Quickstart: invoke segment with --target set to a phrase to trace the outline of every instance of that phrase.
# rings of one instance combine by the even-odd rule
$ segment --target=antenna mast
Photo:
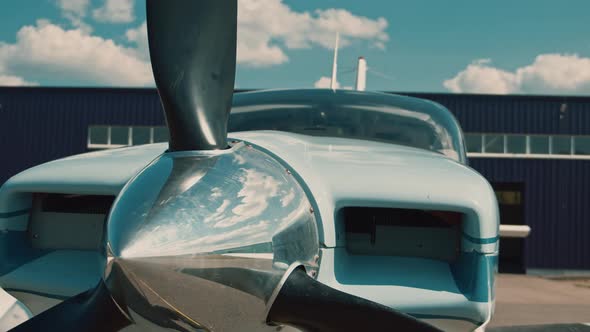
[[[338,58],[339,38],[339,33],[336,34],[336,39],[334,51],[334,57],[333,62],[332,75],[330,87],[332,90],[336,90],[337,86],[337,64]]]
[[[365,91],[366,89],[367,67],[367,62],[365,58],[361,56],[361,57],[358,58],[357,70],[356,85],[356,90],[359,91]]]

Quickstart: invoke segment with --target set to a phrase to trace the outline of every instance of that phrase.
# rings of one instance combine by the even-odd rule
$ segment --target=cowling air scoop
[[[237,0],[147,0],[147,19],[152,66],[170,133],[169,149],[128,182],[115,201],[108,219],[104,250],[106,257],[104,276],[95,288],[65,301],[17,327],[15,331],[45,330],[70,331],[276,331],[279,326],[287,330],[318,331],[376,330],[405,331],[437,331],[433,327],[388,307],[330,288],[314,278],[321,263],[316,214],[302,185],[280,162],[260,149],[241,142],[227,143],[227,124],[234,84],[236,57]]]

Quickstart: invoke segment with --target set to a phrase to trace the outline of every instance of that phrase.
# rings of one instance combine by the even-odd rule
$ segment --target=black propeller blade
[[[227,125],[234,87],[236,58],[237,0],[147,0],[147,21],[150,53],[152,66],[156,83],[165,112],[170,134],[170,151],[226,149],[227,145]]]
[[[86,292],[73,297],[50,309],[36,316],[32,319],[12,329],[11,332],[48,331],[72,332],[77,331],[102,332],[117,332],[131,324],[126,317],[119,309],[111,297],[107,288],[102,281],[97,287]]]
[[[334,332],[339,331],[393,331],[416,332],[440,332],[440,330],[415,318],[380,304],[339,291],[323,284],[308,276],[303,268],[296,268],[288,277],[283,284],[269,311],[267,319],[269,323],[287,324],[308,331]]]

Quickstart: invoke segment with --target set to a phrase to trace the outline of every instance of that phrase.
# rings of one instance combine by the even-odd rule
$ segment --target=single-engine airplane
[[[19,331],[435,331],[466,331],[485,327],[494,311],[494,275],[497,267],[499,218],[496,197],[486,179],[468,167],[462,131],[452,114],[441,105],[425,100],[373,92],[334,90],[271,90],[233,94],[236,59],[237,0],[147,0],[147,21],[152,66],[170,134],[169,144],[156,144],[87,153],[39,165],[10,178],[0,190],[0,329]]]

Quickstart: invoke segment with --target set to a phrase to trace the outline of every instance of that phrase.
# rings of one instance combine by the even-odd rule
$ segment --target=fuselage
[[[404,135],[419,127],[416,118],[401,126],[405,143],[395,144],[396,137],[374,139],[374,131],[366,130],[360,137],[357,130],[347,135],[324,117],[314,128],[324,128],[321,135],[305,135],[310,127],[304,123],[297,127],[305,134],[283,131],[261,130],[234,132],[228,135],[231,148],[224,152],[195,153],[186,162],[186,153],[167,153],[165,143],[89,153],[62,159],[32,168],[13,177],[0,188],[0,223],[2,244],[19,250],[2,251],[0,285],[20,310],[23,321],[55,304],[47,299],[63,299],[87,290],[103,278],[107,262],[103,245],[91,250],[68,246],[67,236],[93,240],[109,236],[100,229],[96,234],[58,234],[50,228],[41,228],[42,234],[30,234],[37,216],[42,215],[44,194],[115,197],[115,217],[119,215],[130,188],[149,172],[157,178],[170,180],[152,186],[163,203],[184,195],[194,188],[208,188],[210,217],[183,217],[239,239],[243,221],[273,231],[266,237],[260,236],[253,242],[236,241],[216,242],[207,246],[198,241],[184,247],[182,254],[213,253],[273,261],[273,269],[293,263],[289,255],[278,259],[276,249],[289,241],[278,237],[286,228],[272,226],[273,217],[285,212],[288,219],[303,211],[313,216],[312,249],[316,256],[306,263],[316,280],[335,289],[376,302],[425,320],[444,329],[471,330],[488,322],[494,308],[494,280],[498,251],[498,209],[494,192],[484,178],[466,165],[460,130],[452,121],[443,125],[435,120],[445,112],[437,107],[435,116],[418,117],[437,133],[412,138]],[[166,246],[170,238],[148,238],[150,246],[126,248],[126,242],[111,250],[132,252],[139,257],[166,256],[166,250],[179,254],[179,246]],[[390,106],[400,110],[394,117],[428,113],[422,101],[404,100],[405,104]],[[216,181],[227,184],[226,194],[232,192],[235,198],[217,201]],[[286,107],[271,92],[270,101],[255,111]],[[62,236],[61,247],[51,247],[51,239]],[[233,176],[223,181],[222,165]],[[160,214],[151,211],[146,216],[162,221]],[[40,298],[22,297],[23,293],[40,294]],[[46,246],[34,244],[39,238],[47,239]],[[177,204],[178,213],[193,210]],[[250,108],[243,100],[236,108]],[[323,98],[309,99],[321,106]],[[434,148],[422,148],[412,143],[426,144]],[[45,215],[54,226],[60,222]],[[177,171],[179,179],[169,179]],[[293,214],[286,213],[292,203]],[[417,103],[418,112],[410,109]],[[301,103],[291,103],[302,109]]]

